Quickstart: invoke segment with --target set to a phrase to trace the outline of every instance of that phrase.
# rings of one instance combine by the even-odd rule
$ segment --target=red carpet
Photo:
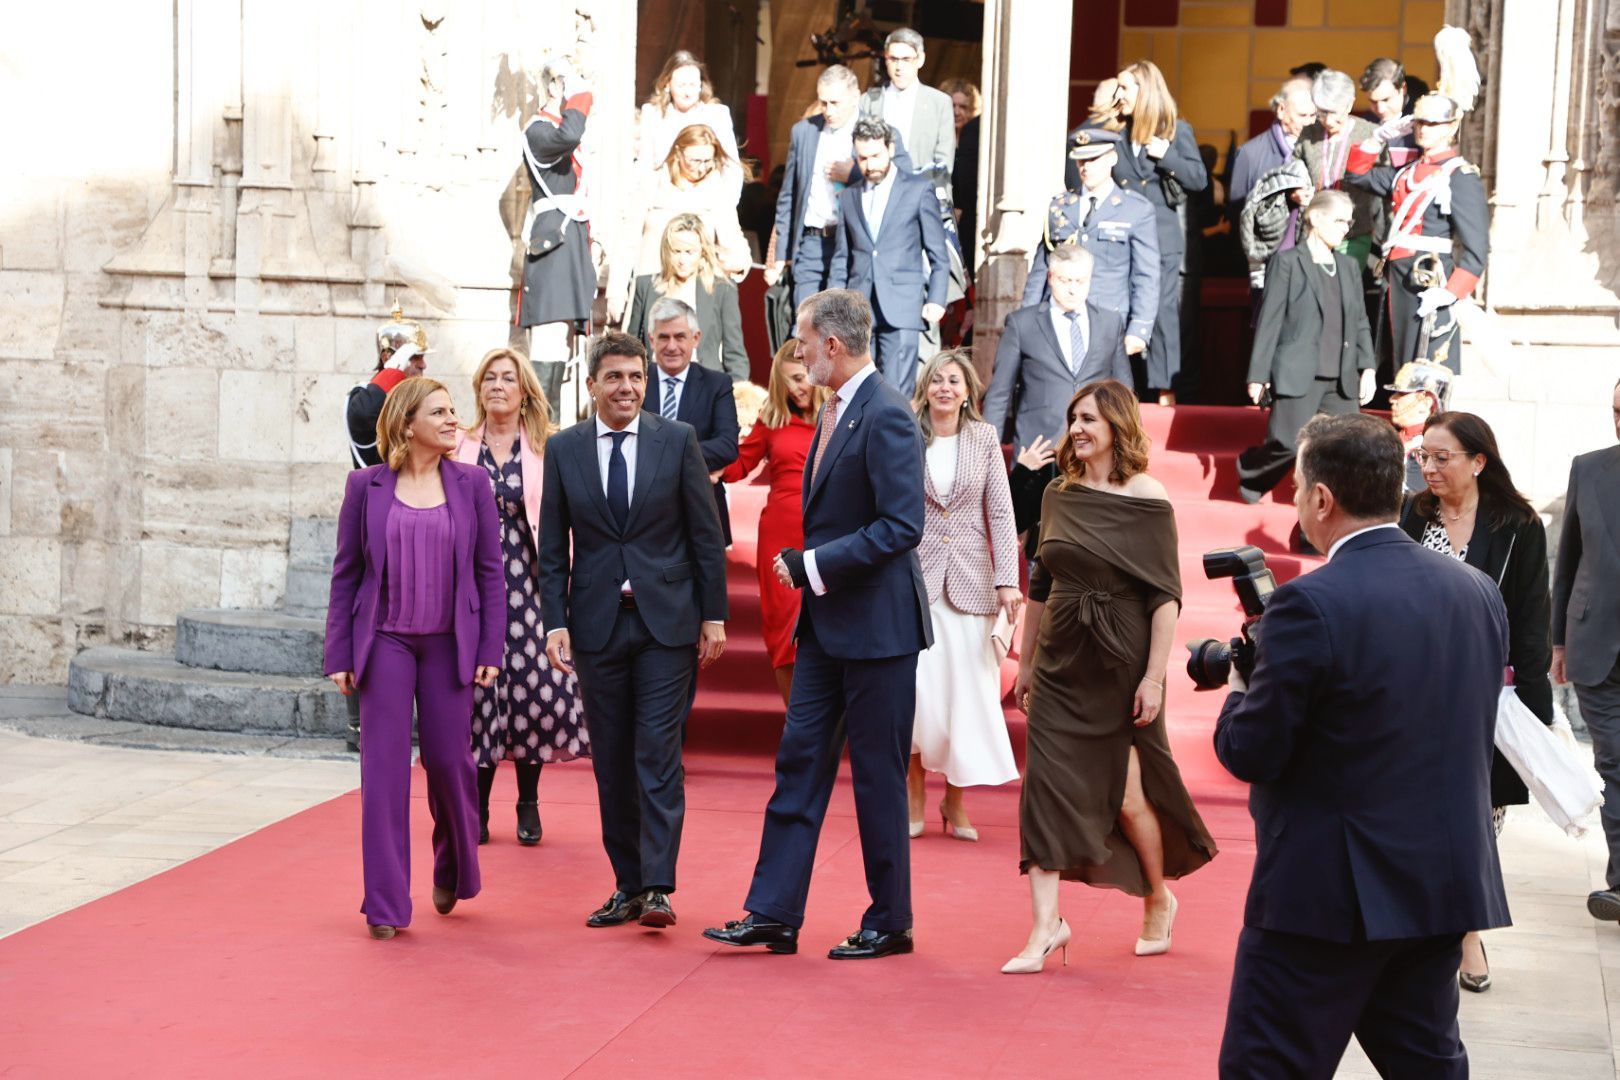
[[[510,772],[501,773],[493,844],[483,850],[485,894],[440,918],[428,903],[428,814],[416,793],[416,924],[392,943],[371,942],[359,914],[358,799],[353,793],[305,812],[157,877],[0,941],[0,1072],[7,1076],[619,1076],[631,1071],[675,1077],[1024,1076],[1213,1076],[1241,902],[1253,858],[1244,789],[1215,764],[1208,739],[1219,695],[1195,695],[1175,659],[1169,712],[1177,758],[1223,854],[1176,889],[1182,903],[1170,956],[1133,958],[1141,906],[1122,894],[1065,886],[1062,909],[1076,931],[1069,966],[1026,978],[997,973],[1027,932],[1028,892],[1017,873],[1016,786],[970,793],[969,808],[984,840],[972,846],[931,833],[912,848],[918,954],[868,964],[829,963],[823,951],[857,925],[865,890],[847,780],[839,785],[823,836],[802,953],[792,958],[727,950],[699,938],[701,927],[737,916],[756,852],[780,711],[758,639],[749,544],[734,551],[733,652],[706,679],[693,722],[677,928],[587,930],[582,921],[610,890],[588,765],[552,767],[541,782],[546,842],[531,850],[512,841]],[[1203,581],[1199,552],[1243,540],[1285,551],[1291,507],[1230,502],[1232,455],[1259,431],[1255,411],[1150,408],[1156,471],[1176,493],[1187,603],[1179,637],[1232,633],[1237,619],[1229,583]],[[732,501],[739,524],[756,512],[763,492],[743,487]],[[1280,578],[1298,571],[1299,559],[1276,559]]]

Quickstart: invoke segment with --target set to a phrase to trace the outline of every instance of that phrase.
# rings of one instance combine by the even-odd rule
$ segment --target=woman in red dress
[[[722,480],[735,484],[746,478],[765,459],[770,492],[759,520],[756,563],[760,586],[763,634],[783,700],[789,699],[796,653],[793,634],[800,603],[798,591],[781,586],[771,569],[775,554],[785,548],[801,548],[803,543],[802,487],[805,464],[815,432],[815,418],[827,395],[827,389],[810,385],[806,366],[794,356],[796,341],[790,338],[775,352],[766,397],[757,421],[739,445],[739,457],[723,473]]]

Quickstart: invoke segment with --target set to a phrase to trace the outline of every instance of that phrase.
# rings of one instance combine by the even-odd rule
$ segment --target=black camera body
[[[1252,544],[1208,551],[1203,557],[1203,566],[1207,579],[1231,577],[1244,615],[1239,635],[1225,642],[1210,638],[1189,642],[1187,646],[1191,654],[1187,666],[1188,674],[1199,689],[1214,689],[1226,684],[1231,670],[1235,668],[1246,682],[1251,676],[1256,662],[1259,634],[1259,621],[1267,603],[1276,586],[1274,576],[1266,566],[1264,553]]]

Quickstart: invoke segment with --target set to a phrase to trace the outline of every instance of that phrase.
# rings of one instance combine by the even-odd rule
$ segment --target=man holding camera
[[[1395,526],[1401,505],[1403,455],[1399,437],[1387,421],[1361,414],[1313,418],[1301,431],[1296,473],[1298,517],[1305,537],[1330,558],[1326,566],[1277,588],[1258,623],[1252,672],[1234,662],[1230,693],[1215,727],[1215,752],[1229,772],[1253,785],[1249,804],[1256,828],[1256,860],[1237,952],[1219,1068],[1222,1077],[1331,1076],[1352,1034],[1384,1076],[1466,1077],[1469,1067],[1457,1024],[1459,962],[1463,932],[1504,926],[1509,918],[1490,821],[1489,780],[1498,695],[1507,654],[1507,618],[1500,595],[1489,579],[1459,562],[1420,547]]]

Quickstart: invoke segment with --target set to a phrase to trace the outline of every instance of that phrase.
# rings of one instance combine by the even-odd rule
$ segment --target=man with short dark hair
[[[947,296],[950,264],[940,207],[930,182],[924,177],[902,173],[893,161],[894,132],[884,121],[864,117],[854,124],[853,145],[864,179],[841,192],[833,258],[828,278],[830,289],[849,289],[867,298],[873,314],[874,358],[883,377],[909,399],[917,377],[919,334],[942,317]]]
[[[910,28],[898,28],[887,35],[882,58],[887,85],[874,85],[860,97],[860,115],[881,120],[896,130],[898,154],[907,170],[927,177],[935,188],[937,198],[948,199],[955,152],[956,134],[950,96],[921,82],[920,71],[926,60],[923,35]]]
[[[615,873],[616,890],[586,923],[599,928],[636,921],[660,929],[676,923],[671,903],[684,814],[684,779],[680,746],[696,668],[710,665],[725,649],[725,552],[707,470],[692,427],[642,411],[647,371],[645,346],[632,335],[607,330],[590,345],[587,384],[597,415],[551,437],[546,446],[538,567],[547,659],[566,675],[577,671],[590,738],[605,848]]]
[[[1469,1073],[1457,1021],[1462,934],[1507,925],[1508,915],[1491,823],[1489,785],[1498,696],[1507,655],[1507,615],[1493,581],[1458,561],[1421,547],[1396,526],[1402,498],[1403,453],[1399,438],[1385,419],[1357,414],[1315,417],[1301,430],[1296,475],[1299,527],[1329,563],[1275,589],[1257,626],[1257,661],[1246,683],[1236,664],[1215,732],[1215,754],[1233,775],[1250,783],[1257,856],[1238,945],[1220,1060],[1221,1077],[1331,1077],[1352,1034],[1382,1076],[1461,1078]]]
[[[667,296],[653,303],[648,319],[654,359],[658,369],[649,381],[643,409],[691,425],[697,433],[699,448],[713,483],[714,499],[726,544],[729,548],[732,538],[725,487],[718,479],[720,473],[738,457],[739,426],[732,381],[723,373],[692,362],[704,336],[695,310],[682,300]]]

